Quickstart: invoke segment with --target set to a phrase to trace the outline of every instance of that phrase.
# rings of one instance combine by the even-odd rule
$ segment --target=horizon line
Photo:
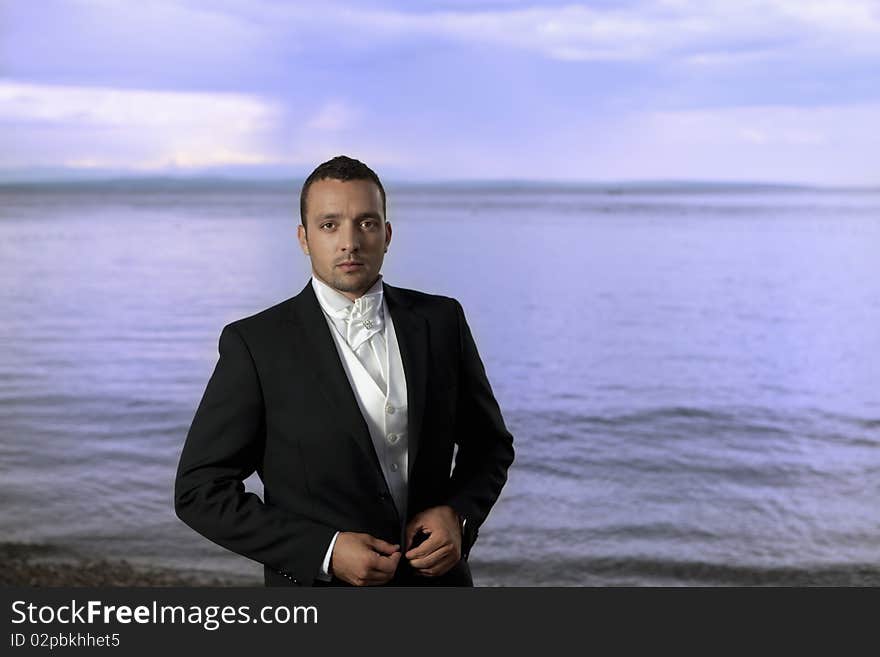
[[[783,182],[772,180],[742,180],[675,178],[640,178],[605,180],[587,179],[556,179],[492,177],[468,178],[436,178],[410,179],[389,177],[382,182],[384,187],[434,187],[438,186],[461,187],[547,187],[604,189],[609,188],[683,188],[758,188],[797,191],[880,191],[880,184],[819,184],[807,182]],[[92,187],[118,185],[168,184],[175,186],[185,186],[189,184],[228,183],[238,187],[301,184],[309,174],[288,176],[278,175],[253,176],[219,173],[206,173],[179,175],[158,173],[143,175],[112,175],[89,177],[68,176],[24,177],[5,178],[0,174],[0,188],[5,189],[20,187],[36,188],[57,186],[72,187]]]

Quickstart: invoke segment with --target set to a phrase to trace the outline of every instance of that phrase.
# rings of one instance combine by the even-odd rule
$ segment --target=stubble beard
[[[351,293],[364,293],[374,284],[379,275],[372,276],[369,280],[365,277],[361,276],[352,276],[344,273],[340,274],[334,273],[329,283],[336,291]]]

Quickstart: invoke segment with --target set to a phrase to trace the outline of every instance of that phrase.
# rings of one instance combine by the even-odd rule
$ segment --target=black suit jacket
[[[394,544],[399,542],[402,523],[385,482],[370,436],[310,281],[300,294],[255,315],[226,325],[220,335],[218,360],[186,438],[175,482],[175,510],[180,519],[213,542],[264,564],[265,585],[322,585],[316,577],[335,531],[365,532]],[[454,299],[384,285],[384,293],[398,339],[407,384],[409,473],[408,506],[410,516],[429,507],[448,504],[467,520],[462,543],[463,558],[451,571],[439,578],[416,577],[403,558],[391,584],[471,585],[467,555],[485,518],[498,497],[514,457],[513,440],[502,419],[460,304]],[[264,499],[245,491],[243,481],[256,470],[264,485]],[[454,447],[458,447],[452,472]]]

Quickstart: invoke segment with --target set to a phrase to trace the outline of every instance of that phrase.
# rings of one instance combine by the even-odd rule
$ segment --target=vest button
[[[390,414],[394,414],[395,410],[395,408],[389,404],[390,405],[386,405],[385,409],[386,413]]]

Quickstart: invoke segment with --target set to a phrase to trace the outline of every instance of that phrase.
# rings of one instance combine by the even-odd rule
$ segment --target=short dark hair
[[[345,181],[358,180],[367,180],[373,182],[378,187],[382,201],[383,216],[386,216],[386,195],[382,184],[377,174],[365,164],[357,160],[344,155],[339,155],[319,165],[312,171],[303,184],[300,197],[300,208],[301,222],[304,228],[307,228],[306,219],[306,199],[309,187],[315,182],[326,179]]]

